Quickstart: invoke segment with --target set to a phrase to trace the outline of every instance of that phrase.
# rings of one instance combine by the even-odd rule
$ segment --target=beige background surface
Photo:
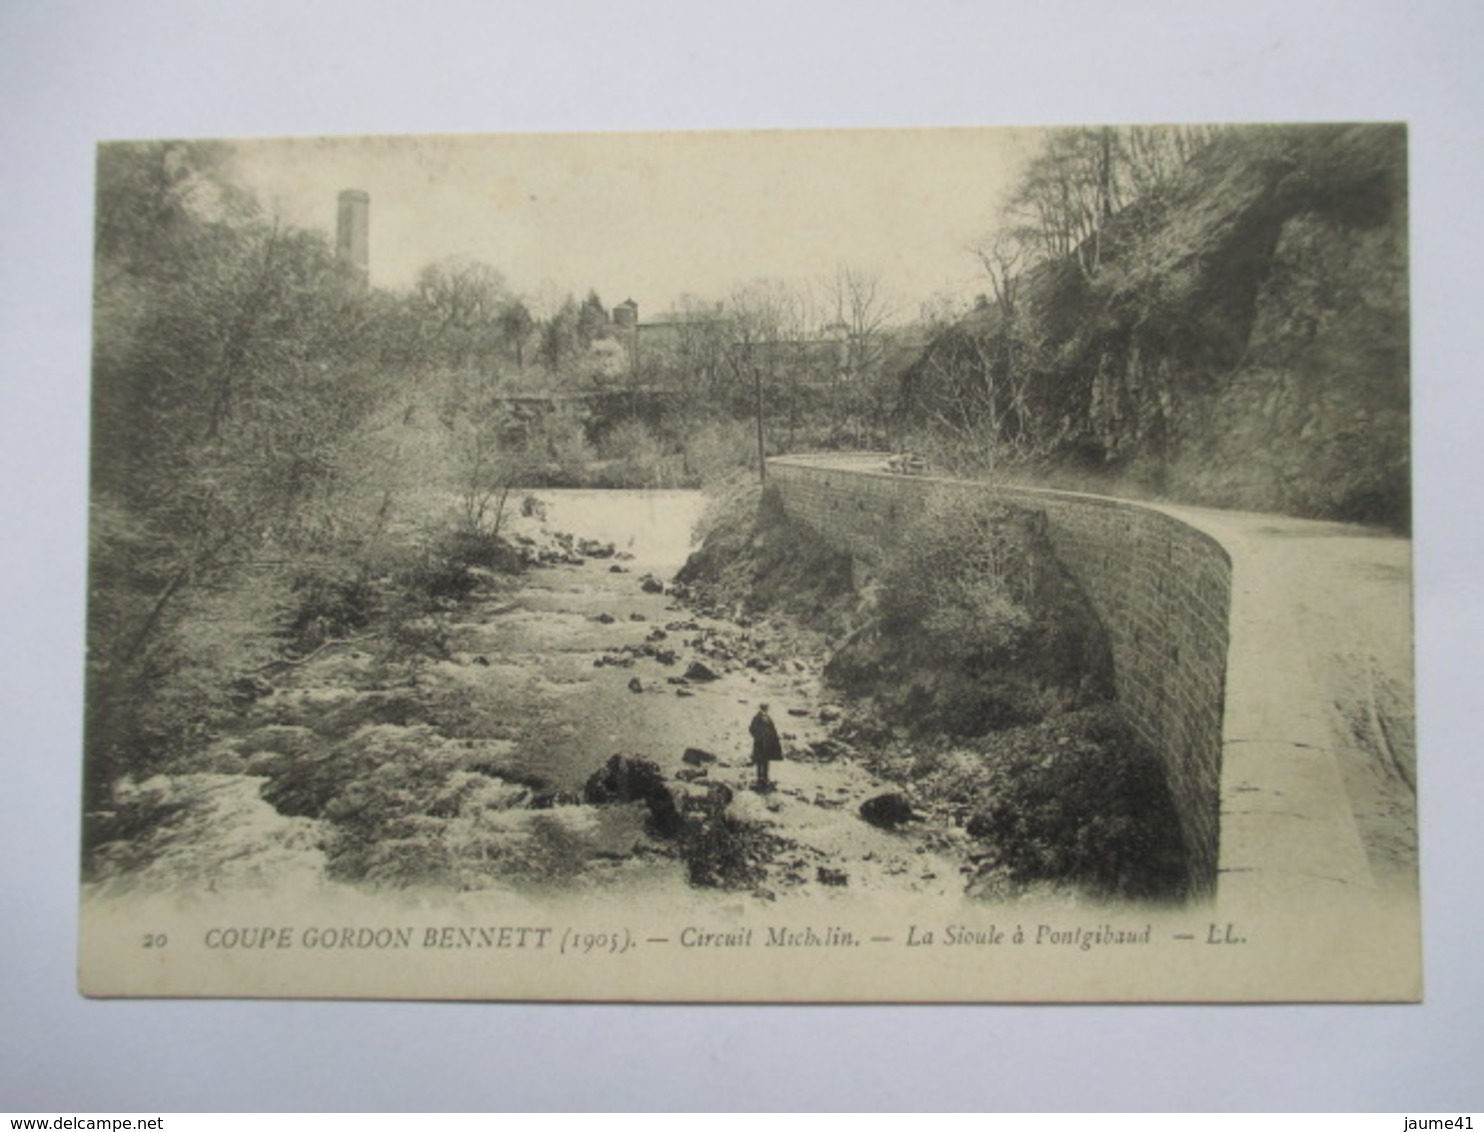
[[[1143,3],[1092,16],[1077,5],[1039,5],[1034,13],[934,3],[869,15],[843,4],[740,7],[702,22],[686,7],[422,5],[357,23],[365,8],[338,3],[206,10],[168,3],[113,10],[22,3],[0,15],[0,130],[7,144],[0,470],[5,475],[4,640],[5,789],[0,803],[0,989],[7,1006],[0,1041],[0,1105],[25,1109],[524,1107],[1171,1107],[1478,1108],[1484,989],[1476,955],[1479,768],[1475,719],[1482,629],[1480,540],[1469,524],[1480,471],[1474,247],[1484,245],[1476,202],[1479,14],[1465,3],[1395,5],[1251,4],[1221,14]],[[453,130],[1071,122],[1106,120],[1408,118],[1413,122],[1421,792],[1428,1002],[1422,1007],[855,1009],[524,1007],[271,1003],[85,1003],[73,990],[88,252],[92,144],[101,137]]]

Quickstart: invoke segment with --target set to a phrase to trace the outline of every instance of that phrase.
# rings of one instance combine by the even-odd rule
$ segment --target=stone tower
[[[369,194],[362,190],[348,189],[339,193],[336,247],[337,258],[348,274],[363,286],[369,282]]]

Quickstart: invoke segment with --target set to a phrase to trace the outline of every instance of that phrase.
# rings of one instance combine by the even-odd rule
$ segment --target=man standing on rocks
[[[748,729],[753,740],[752,759],[756,769],[756,789],[761,792],[771,789],[769,773],[769,763],[783,759],[779,735],[769,713],[769,704],[761,704]]]

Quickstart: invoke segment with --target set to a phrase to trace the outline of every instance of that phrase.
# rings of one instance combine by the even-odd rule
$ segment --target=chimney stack
[[[350,275],[363,287],[369,283],[369,194],[362,190],[348,189],[339,193],[336,250],[337,258]]]

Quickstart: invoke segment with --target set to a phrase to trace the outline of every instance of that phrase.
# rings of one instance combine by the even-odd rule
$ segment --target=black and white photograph
[[[97,146],[79,987],[88,995],[692,1002],[1053,1002],[1416,1001],[1422,993],[1412,607],[1408,128],[1372,122],[151,139]]]

